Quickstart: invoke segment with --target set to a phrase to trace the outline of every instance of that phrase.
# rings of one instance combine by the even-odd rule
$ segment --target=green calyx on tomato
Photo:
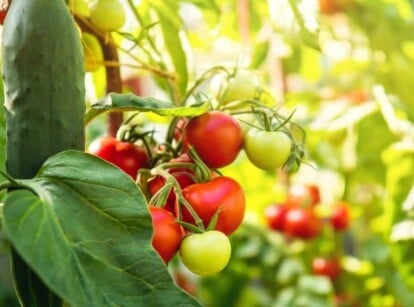
[[[245,194],[240,184],[230,177],[222,176],[218,176],[207,182],[193,184],[186,187],[182,190],[182,194],[187,203],[202,221],[204,228],[207,228],[215,215],[218,214],[216,224],[214,229],[222,232],[228,236],[237,229],[243,221],[245,209]],[[182,206],[182,217],[184,222],[194,224],[195,222],[194,218],[185,206]]]
[[[226,267],[230,259],[231,253],[231,246],[229,238],[223,233],[219,231],[214,230],[196,234],[192,234],[187,236],[182,240],[179,251],[180,258],[185,266],[192,272],[199,275],[204,276],[216,274]]]
[[[287,134],[281,131],[271,131],[261,130],[253,126],[246,134],[244,138],[244,149],[250,162],[257,167],[263,170],[274,170],[282,166],[287,162],[292,151],[292,140]]]

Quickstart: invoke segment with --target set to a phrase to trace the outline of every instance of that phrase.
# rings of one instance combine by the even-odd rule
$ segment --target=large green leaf
[[[3,210],[4,228],[15,249],[51,289],[72,306],[188,306],[198,306],[198,303],[175,286],[164,264],[151,245],[152,231],[151,220],[144,197],[133,181],[116,167],[94,156],[82,152],[70,150],[54,155],[46,161],[33,180],[20,180],[29,189],[16,189],[6,195]]]
[[[23,306],[38,307],[62,307],[62,300],[45,285],[35,273],[13,248],[11,255],[13,276],[17,296],[20,302]]]
[[[205,112],[210,108],[210,104],[207,102],[200,103],[190,106],[182,106],[178,107],[173,104],[149,97],[141,97],[131,94],[120,94],[112,93],[92,105],[87,111],[85,117],[85,123],[87,124],[97,116],[105,112],[120,111],[130,111],[149,112],[153,112],[163,116],[194,116],[199,115]]]

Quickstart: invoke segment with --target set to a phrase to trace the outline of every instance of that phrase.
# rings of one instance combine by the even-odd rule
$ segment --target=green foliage
[[[390,246],[392,254],[407,284],[412,288],[414,287],[413,273],[414,269],[414,263],[412,259],[414,234],[412,230],[414,223],[412,216],[413,208],[413,191],[414,175],[412,170],[414,169],[414,152],[412,148],[399,148],[395,146],[388,149],[385,156],[386,162],[388,166],[388,170],[386,179],[387,189],[388,193],[385,206],[386,212],[390,222],[390,232],[392,244]]]
[[[20,255],[42,278],[48,287],[71,305],[78,306],[110,306],[114,305],[135,306],[148,304],[152,306],[169,306],[174,303],[184,306],[198,306],[195,301],[176,288],[162,261],[151,246],[152,229],[151,222],[144,197],[130,178],[115,167],[93,156],[75,151],[66,151],[49,158],[44,164],[34,179],[17,181],[20,187],[8,193],[4,201],[4,227],[7,235]]]
[[[122,94],[112,93],[92,105],[87,111],[85,117],[85,122],[86,124],[93,120],[97,116],[104,112],[119,111],[128,111],[151,112],[164,116],[194,116],[199,115],[205,112],[210,108],[210,104],[207,102],[198,103],[191,106],[177,106],[171,103],[163,101],[150,97],[144,98],[131,94]]]

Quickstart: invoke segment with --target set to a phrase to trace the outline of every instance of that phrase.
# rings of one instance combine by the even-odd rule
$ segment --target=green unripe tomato
[[[69,7],[71,11],[75,14],[80,16],[89,17],[90,15],[90,9],[88,5],[85,0],[70,0],[69,3]]]
[[[224,91],[223,96],[219,100],[222,105],[224,105],[234,101],[241,100],[252,99],[255,97],[257,89],[257,81],[254,74],[248,71],[244,70],[239,70],[236,75],[230,78]]]
[[[266,131],[255,128],[251,128],[246,134],[244,138],[244,149],[248,158],[252,164],[261,169],[266,170],[273,170],[280,167],[286,163],[291,153],[292,147],[292,142],[288,135],[280,131]]]
[[[90,10],[90,17],[91,21],[95,27],[104,32],[108,32],[115,31],[122,27],[125,22],[126,17],[124,9],[122,5],[119,0],[97,0],[92,3]]]
[[[82,44],[84,52],[84,66],[86,72],[91,72],[95,71],[100,68],[103,64],[102,63],[104,58],[102,48],[97,38],[93,35],[84,31],[82,34]]]
[[[231,253],[231,246],[229,238],[223,233],[219,231],[214,230],[198,234],[192,234],[186,237],[182,240],[179,252],[183,264],[191,271],[196,274],[204,276],[215,274],[219,272],[228,264]]]

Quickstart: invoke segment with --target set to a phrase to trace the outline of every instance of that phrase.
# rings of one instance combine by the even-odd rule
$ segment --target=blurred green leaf
[[[181,34],[183,31],[183,27],[179,15],[179,8],[178,4],[172,1],[154,1],[150,2],[156,11],[159,17],[159,25],[160,25],[165,48],[169,55],[172,65],[172,69],[176,74],[177,79],[176,82],[179,97],[175,97],[179,103],[185,95],[188,83],[188,75],[187,56],[184,49]]]
[[[298,291],[312,294],[323,295],[328,295],[333,292],[333,287],[331,282],[328,278],[324,276],[303,275],[299,277],[298,284]]]

